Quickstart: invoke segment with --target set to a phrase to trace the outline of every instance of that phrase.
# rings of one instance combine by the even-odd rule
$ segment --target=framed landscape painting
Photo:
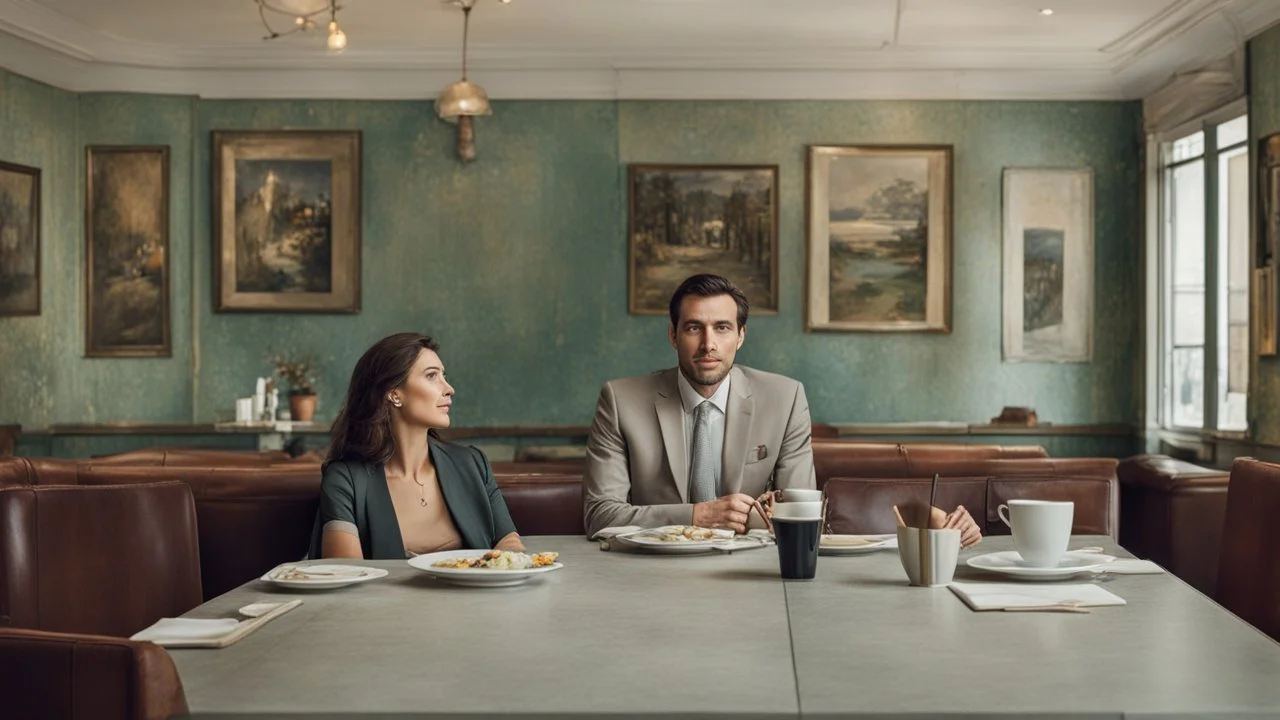
[[[361,134],[357,131],[214,131],[213,140],[212,220],[215,310],[224,311],[354,313],[360,310],[361,213]]]
[[[952,146],[810,146],[808,152],[807,203],[808,237],[807,329],[819,331],[913,331],[950,332],[951,316],[952,192]]]
[[[86,357],[171,357],[170,320],[169,215],[169,146],[88,146],[85,211],[86,253]]]
[[[746,294],[753,314],[772,314],[778,311],[778,275],[777,252],[778,220],[777,194],[778,166],[700,165],[630,165],[629,170],[629,311],[633,314],[667,315],[670,297],[684,278],[708,271],[728,278]]]
[[[40,195],[41,173],[39,169],[0,161],[0,316],[40,315]]]
[[[1006,168],[1003,177],[1003,353],[1006,361],[1087,362],[1092,359],[1094,275],[1093,171],[1087,168],[1073,169]]]

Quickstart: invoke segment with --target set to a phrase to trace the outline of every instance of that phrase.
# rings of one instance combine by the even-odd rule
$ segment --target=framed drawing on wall
[[[1255,268],[1253,275],[1253,282],[1255,337],[1256,353],[1260,356],[1268,357],[1277,355],[1276,314],[1276,279],[1272,267]]]
[[[807,329],[821,331],[919,331],[950,332],[951,319],[952,187],[952,146],[809,146],[807,162]]]
[[[1003,179],[1003,350],[1005,361],[1066,362],[1089,362],[1092,358],[1094,292],[1094,243],[1093,170],[1088,168],[1005,168]]]
[[[86,357],[171,357],[170,320],[169,216],[169,146],[88,146],[85,212],[86,252]]]
[[[778,166],[696,165],[636,165],[629,166],[629,311],[633,314],[667,315],[670,297],[682,280],[693,274],[708,272],[724,276],[736,284],[748,298],[753,313],[772,314],[778,311],[778,266],[777,257],[778,213],[777,198]]]
[[[213,139],[212,221],[215,311],[354,313],[360,310],[361,206],[361,135],[359,131],[214,131]]]
[[[39,315],[41,306],[40,269],[40,196],[41,174],[40,169],[0,161],[0,316]]]

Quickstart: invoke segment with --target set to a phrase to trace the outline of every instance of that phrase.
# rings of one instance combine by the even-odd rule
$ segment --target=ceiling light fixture
[[[1054,14],[1054,10],[1050,8],[1043,8],[1038,11],[1043,16],[1050,16]]]
[[[457,124],[457,157],[465,163],[475,159],[475,143],[473,117],[492,114],[486,91],[480,86],[467,80],[467,47],[469,27],[469,16],[477,0],[449,0],[462,9],[464,17],[462,52],[462,75],[460,80],[444,88],[436,100],[435,107],[438,116],[446,121]],[[503,4],[507,4],[510,0],[502,0]]]
[[[317,28],[317,18],[328,15],[326,48],[336,54],[346,48],[348,38],[337,22],[337,11],[343,8],[337,4],[337,0],[254,0],[258,7],[260,18],[268,33],[263,40],[273,40],[297,33],[306,33]],[[292,26],[289,30],[278,31],[270,24],[269,15],[291,17]]]

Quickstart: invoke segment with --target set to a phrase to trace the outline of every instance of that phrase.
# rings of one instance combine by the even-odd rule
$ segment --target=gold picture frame
[[[806,186],[807,245],[806,326],[807,331],[933,332],[949,333],[951,328],[953,150],[951,145],[810,145],[807,153]]]
[[[361,235],[361,133],[357,131],[214,131],[212,135],[212,214],[214,310],[218,312],[355,313],[360,311]]]
[[[86,357],[172,357],[170,319],[170,209],[169,146],[111,146],[91,145],[86,150],[85,240]]]

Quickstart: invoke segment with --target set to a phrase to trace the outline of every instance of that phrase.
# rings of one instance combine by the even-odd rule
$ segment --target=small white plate
[[[1055,567],[1038,567],[1028,566],[1017,551],[1001,551],[975,556],[968,559],[967,564],[971,567],[1001,574],[1020,579],[1043,580],[1065,579],[1080,573],[1092,571],[1114,560],[1114,556],[1096,553],[1066,552]]]
[[[557,562],[541,567],[522,569],[457,568],[432,567],[434,563],[445,560],[480,557],[489,551],[481,549],[448,551],[419,555],[408,559],[408,564],[438,580],[465,587],[505,587],[523,584],[538,575],[554,571],[563,567],[562,563]]]
[[[388,570],[381,568],[348,565],[326,564],[306,564],[289,563],[278,566],[262,576],[261,580],[292,589],[331,589],[369,581],[388,576]],[[291,573],[293,570],[302,573],[302,577],[280,577]]]
[[[866,554],[888,548],[892,545],[891,541],[896,540],[896,536],[888,535],[855,535],[825,534],[820,537],[819,555],[838,556]]]
[[[731,547],[736,544],[739,537],[730,530],[714,530],[715,538],[705,540],[681,540],[677,541],[661,539],[666,529],[684,526],[665,526],[657,528],[650,528],[619,536],[623,542],[655,552],[668,554],[703,553],[719,549]]]

